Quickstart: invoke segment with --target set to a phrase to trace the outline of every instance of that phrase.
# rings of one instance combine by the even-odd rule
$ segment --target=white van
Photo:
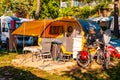
[[[15,21],[15,28],[18,28],[21,24],[22,23],[26,21],[32,21],[32,19],[20,18],[15,17],[11,16],[1,16],[0,19],[0,34],[2,35],[1,38],[2,42],[5,41],[6,41],[7,37],[9,40],[10,36],[10,32],[11,34],[10,30],[12,29],[11,24],[12,24],[11,21]],[[25,41],[24,39],[25,44],[30,44],[32,41],[32,37],[29,37],[29,40],[28,37],[25,37]],[[19,44],[22,43],[21,38],[23,37],[18,37],[17,41],[15,41]],[[27,42],[27,40],[28,40],[28,41]]]

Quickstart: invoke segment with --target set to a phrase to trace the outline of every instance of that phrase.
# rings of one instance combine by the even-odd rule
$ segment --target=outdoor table
[[[60,48],[61,50],[60,46],[62,43],[63,42],[57,41],[53,41],[52,44],[52,56],[54,60],[57,60],[60,56]]]
[[[32,53],[32,62],[33,60],[33,55],[35,55],[40,54],[40,53],[42,49],[42,47],[38,46],[27,46],[23,48],[23,52],[28,51]]]

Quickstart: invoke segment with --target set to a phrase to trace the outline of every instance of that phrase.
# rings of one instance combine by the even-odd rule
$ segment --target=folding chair
[[[72,52],[66,50],[66,49],[62,44],[61,46],[61,53],[62,51],[61,57],[64,61],[68,61],[71,57],[72,56]]]
[[[41,44],[42,45],[41,56],[42,62],[49,60],[52,60],[51,49],[51,42],[47,41],[49,42],[45,41],[44,43],[44,39]]]
[[[41,46],[27,46],[29,47],[24,47],[23,49],[23,53],[25,53],[25,54],[29,52],[30,53],[32,53],[32,63],[34,61],[34,57],[35,55],[37,59],[38,55],[40,58],[41,52]]]

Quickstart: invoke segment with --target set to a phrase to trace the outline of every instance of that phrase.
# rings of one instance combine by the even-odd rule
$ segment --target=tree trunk
[[[59,0],[59,3],[61,9],[62,0]]]
[[[118,8],[118,0],[115,0],[114,9],[114,34],[118,39],[120,37],[119,32],[118,17],[119,13]]]
[[[40,0],[37,0],[37,3],[35,15],[35,19],[38,20],[39,19],[40,7]]]
[[[101,11],[102,10],[98,9],[98,16],[101,17]]]

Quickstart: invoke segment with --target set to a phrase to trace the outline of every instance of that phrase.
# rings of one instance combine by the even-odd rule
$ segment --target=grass
[[[48,73],[45,71],[39,69],[28,67],[17,67],[12,65],[11,63],[12,59],[13,59],[20,54],[16,53],[9,53],[0,51],[0,80],[4,79],[6,80],[10,80],[8,79],[13,80],[72,80],[71,78],[63,76],[61,76],[57,74],[52,74]]]
[[[116,66],[112,66],[111,68],[107,70],[101,69],[91,70],[93,69],[84,69],[86,70],[84,73],[80,67],[76,66],[70,69],[70,71],[65,71],[61,72],[64,73],[60,75],[57,73],[52,73],[54,74],[47,73],[47,72],[36,68],[26,67],[20,67],[16,66],[18,67],[12,65],[11,63],[12,59],[13,59],[20,54],[16,53],[14,53],[12,52],[8,53],[0,51],[0,80],[119,80],[120,78],[120,64],[119,59],[114,59],[119,62],[118,63]]]

